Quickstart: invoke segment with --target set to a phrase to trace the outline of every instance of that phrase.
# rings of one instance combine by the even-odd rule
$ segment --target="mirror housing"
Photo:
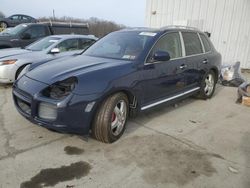
[[[153,56],[153,61],[169,61],[170,59],[170,54],[166,51],[156,51]]]
[[[53,54],[55,54],[60,53],[60,49],[58,48],[55,48],[51,49],[50,53]]]
[[[22,37],[22,39],[27,40],[31,39],[31,35],[29,33],[25,33]]]

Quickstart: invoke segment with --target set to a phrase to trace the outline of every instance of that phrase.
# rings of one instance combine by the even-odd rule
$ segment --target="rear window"
[[[205,52],[207,52],[211,51],[211,47],[209,42],[207,38],[202,34],[200,34],[201,39],[205,50]]]
[[[199,54],[203,53],[202,46],[199,38],[197,33],[185,32],[182,33],[182,34],[185,46],[186,55],[188,56],[191,55]]]

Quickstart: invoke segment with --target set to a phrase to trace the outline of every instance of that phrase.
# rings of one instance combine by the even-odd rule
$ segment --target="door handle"
[[[207,64],[208,62],[207,58],[206,60],[205,58],[202,62],[203,64]]]
[[[182,69],[184,69],[188,66],[186,64],[182,64],[179,68]]]

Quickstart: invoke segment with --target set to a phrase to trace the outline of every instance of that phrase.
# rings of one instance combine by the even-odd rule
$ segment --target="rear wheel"
[[[210,70],[204,77],[201,84],[201,89],[199,94],[198,97],[203,99],[207,99],[212,97],[214,93],[215,90],[216,80],[214,71]]]
[[[92,126],[92,133],[93,137],[100,141],[107,143],[111,143],[114,142],[119,139],[122,135],[125,129],[125,127],[128,115],[128,100],[127,96],[123,93],[118,93],[111,96],[104,101],[97,112]]]

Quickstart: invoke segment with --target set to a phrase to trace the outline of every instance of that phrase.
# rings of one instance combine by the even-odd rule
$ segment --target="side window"
[[[156,44],[153,49],[152,54],[152,55],[157,51],[165,51],[169,53],[171,59],[178,58],[182,56],[182,51],[180,39],[179,33],[175,32],[177,33],[169,33],[162,37]]]
[[[96,40],[88,39],[79,39],[80,43],[79,45],[79,49],[82,49],[83,50],[87,48],[92,45],[95,41]]]
[[[22,16],[22,20],[27,21],[29,20],[29,18],[25,16]]]
[[[186,54],[187,56],[192,55],[199,54],[203,53],[202,46],[199,38],[197,33],[187,32],[182,32],[182,34],[185,46]]]
[[[56,48],[59,48],[60,52],[64,52],[69,51],[77,50],[79,49],[78,44],[78,39],[67,39],[69,40],[65,40],[57,45]]]
[[[9,17],[13,20],[17,20],[20,19],[18,15],[16,15]]]
[[[211,51],[211,47],[209,42],[207,38],[202,34],[200,34],[201,39],[204,47],[205,48],[205,52],[207,52]]]
[[[26,34],[26,33],[30,35],[31,37],[31,39],[40,38],[46,36],[46,32],[45,27],[41,26],[36,26],[32,27],[26,30],[24,34]]]

